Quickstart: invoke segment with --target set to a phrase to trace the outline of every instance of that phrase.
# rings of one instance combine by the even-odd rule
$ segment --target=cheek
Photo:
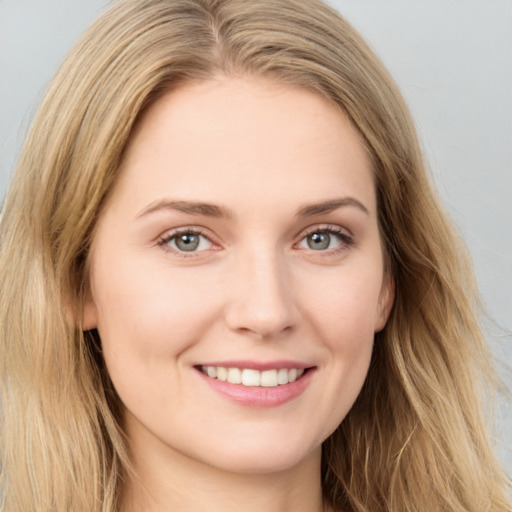
[[[148,397],[159,397],[159,403],[186,403],[186,385],[181,382],[182,354],[197,343],[219,315],[215,293],[211,292],[212,283],[201,279],[192,279],[188,276],[182,277],[183,273],[173,273],[172,280],[161,273],[158,277],[130,271],[132,266],[125,265],[104,273],[101,289],[96,298],[98,309],[98,330],[101,339],[106,366],[113,383],[122,401],[130,411],[144,411],[150,407],[149,413],[155,417],[165,413],[149,406]]]
[[[344,272],[340,270],[321,282],[317,282],[316,293],[310,293],[304,304],[303,315],[311,329],[310,335],[318,340],[322,345],[323,352],[321,373],[326,376],[322,386],[323,403],[318,406],[322,411],[323,419],[319,441],[323,441],[338,427],[350,410],[360,392],[367,375],[372,355],[374,339],[374,321],[380,287],[379,274],[371,272]]]
[[[315,293],[304,310],[304,315],[308,315],[310,325],[323,344],[331,370],[330,389],[335,397],[342,388],[344,397],[334,403],[338,404],[333,408],[334,420],[333,426],[346,414],[357,396],[366,377],[372,354],[375,331],[375,319],[379,306],[379,296],[382,280],[380,272],[372,270],[379,268],[376,264],[365,268],[353,269],[347,272],[341,271],[335,273],[323,282],[322,293]]]
[[[98,328],[104,349],[106,358],[110,355],[111,360],[135,361],[156,366],[162,358],[173,357],[185,350],[199,338],[214,319],[219,317],[218,284],[200,273],[191,276],[190,269],[183,272],[161,272],[157,275],[136,270],[138,266],[117,260],[123,263],[105,268],[104,272],[97,274],[96,279],[101,285],[94,297],[98,311]]]
[[[373,270],[378,265],[374,265],[364,269],[343,269],[325,276],[321,282],[317,279],[314,294],[300,294],[304,297],[309,297],[304,302],[303,314],[309,316],[317,331],[322,333],[336,346],[344,347],[348,350],[357,350],[363,340],[373,340],[375,329],[375,320],[379,311],[379,297],[382,284],[382,276],[380,272]]]

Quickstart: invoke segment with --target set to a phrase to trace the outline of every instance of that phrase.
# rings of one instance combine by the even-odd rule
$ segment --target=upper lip
[[[209,366],[216,367],[235,368],[252,369],[261,371],[268,370],[285,368],[288,369],[307,369],[315,366],[314,364],[303,362],[288,360],[277,360],[264,362],[249,360],[231,360],[227,361],[213,361],[203,362],[194,366]]]

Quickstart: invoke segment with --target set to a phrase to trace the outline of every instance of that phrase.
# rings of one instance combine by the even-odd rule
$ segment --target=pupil
[[[314,233],[308,237],[308,245],[311,249],[318,250],[322,250],[328,248],[330,241],[330,236],[325,233]]]
[[[176,240],[176,244],[179,249],[185,251],[193,251],[198,248],[199,242],[199,236],[192,234],[184,234],[179,236]]]

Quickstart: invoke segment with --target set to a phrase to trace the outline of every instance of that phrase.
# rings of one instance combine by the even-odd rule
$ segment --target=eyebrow
[[[204,202],[192,201],[179,201],[163,199],[155,202],[151,204],[136,216],[136,218],[143,217],[155,212],[163,210],[172,210],[194,215],[199,215],[216,218],[232,218],[234,214],[226,207]],[[355,207],[369,215],[368,209],[357,199],[350,197],[345,197],[303,206],[298,210],[296,216],[301,217],[320,215],[330,213],[342,207],[351,206]]]
[[[320,203],[318,203],[304,206],[299,209],[297,216],[302,217],[326,214],[334,211],[341,207],[350,206],[356,207],[369,216],[369,210],[357,199],[350,197],[344,197],[325,201]]]
[[[180,201],[166,200],[164,199],[151,204],[136,216],[139,218],[160,210],[173,210],[194,215],[200,215],[217,218],[231,218],[232,214],[230,210],[225,207],[203,202],[189,201]]]

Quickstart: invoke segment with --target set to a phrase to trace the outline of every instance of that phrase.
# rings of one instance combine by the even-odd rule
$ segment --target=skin
[[[359,135],[336,107],[312,92],[260,79],[218,77],[208,81],[184,85],[164,95],[145,113],[134,132],[121,167],[120,178],[100,218],[90,254],[90,294],[84,310],[84,327],[99,329],[108,370],[125,408],[125,427],[138,480],[131,481],[125,490],[126,510],[313,511],[323,509],[320,485],[320,445],[344,418],[357,397],[368,370],[375,332],[384,328],[393,300],[393,283],[384,270],[371,165]],[[237,402],[213,390],[196,365],[227,360],[266,362],[289,360],[302,362],[313,369],[303,393],[278,406],[260,407]],[[198,250],[185,252],[176,243],[175,230],[200,232]],[[318,234],[330,236],[328,248],[309,245]],[[209,203],[218,209],[184,207],[183,202]],[[326,208],[324,203],[342,198],[342,204]]]

